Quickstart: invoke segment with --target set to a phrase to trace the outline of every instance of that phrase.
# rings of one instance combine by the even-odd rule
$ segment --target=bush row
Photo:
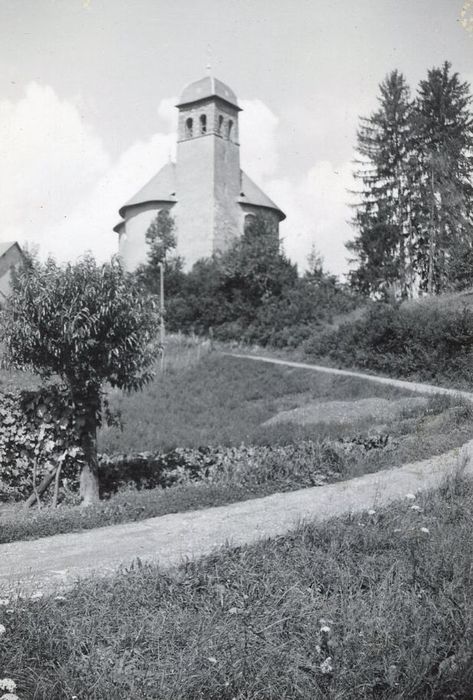
[[[146,452],[114,456],[100,455],[99,462],[102,496],[108,496],[125,486],[132,485],[138,489],[167,488],[177,485],[185,485],[198,481],[221,484],[230,483],[249,488],[270,481],[284,483],[287,479],[292,483],[296,478],[301,487],[315,485],[328,476],[336,477],[342,469],[345,447],[341,442],[339,447],[327,440],[317,442],[308,440],[295,444],[280,446],[251,446],[225,447],[219,446],[192,448],[177,448],[164,454]]]
[[[102,498],[108,498],[118,491],[128,488],[147,490],[157,488],[166,489],[176,486],[186,486],[198,483],[222,486],[237,486],[250,491],[268,483],[276,484],[283,490],[287,488],[314,486],[342,478],[348,465],[372,449],[385,447],[387,436],[354,436],[350,439],[346,438],[334,441],[327,439],[317,441],[305,440],[292,444],[275,446],[269,445],[228,447],[220,446],[207,446],[196,448],[177,448],[165,453],[142,452],[110,456],[105,454],[99,455],[99,477]],[[24,471],[22,480],[17,483],[14,479],[6,480],[11,498],[17,500],[30,493],[25,487],[31,479],[31,464],[24,463],[22,467]],[[66,471],[67,480],[62,480],[61,499],[75,503],[78,490],[78,468]]]
[[[452,381],[465,385],[471,385],[473,362],[473,311],[466,307],[452,310],[427,304],[394,305],[380,303],[372,305],[362,319],[343,324],[336,330],[314,333],[302,345],[308,356],[327,359],[340,365],[364,368],[392,376],[414,378],[425,380]]]

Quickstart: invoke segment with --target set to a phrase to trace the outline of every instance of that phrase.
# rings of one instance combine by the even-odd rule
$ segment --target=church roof
[[[125,217],[125,213],[128,208],[142,204],[161,202],[176,202],[175,163],[169,162],[159,170],[157,174],[135,195],[119,209],[120,216]],[[118,223],[114,230],[116,230],[119,225]]]
[[[183,91],[177,105],[179,107],[198,101],[213,97],[217,97],[239,109],[236,95],[231,88],[221,81],[211,76],[207,76],[186,86]]]
[[[241,191],[238,200],[239,204],[243,204],[268,208],[272,209],[278,212],[281,221],[285,219],[286,215],[282,211],[242,170],[241,173]]]

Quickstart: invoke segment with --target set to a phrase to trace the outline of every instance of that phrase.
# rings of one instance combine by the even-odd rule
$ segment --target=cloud
[[[354,234],[348,222],[352,215],[349,205],[349,196],[347,190],[353,186],[351,162],[345,162],[336,166],[328,161],[318,161],[302,178],[295,182],[284,178],[271,180],[266,183],[267,192],[274,199],[287,215],[287,219],[281,224],[281,236],[285,250],[289,257],[301,267],[305,267],[312,245],[322,255],[326,268],[337,274],[347,273],[347,253],[344,244]]]
[[[2,237],[14,233],[21,239],[26,238],[40,243],[47,242],[50,228],[67,217],[76,202],[88,196],[97,181],[110,166],[110,159],[100,139],[90,126],[84,124],[78,108],[71,102],[59,99],[50,87],[31,83],[26,88],[24,96],[15,104],[6,100],[0,101],[0,160],[2,164],[0,172],[0,219],[2,223]]]
[[[242,167],[252,179],[260,181],[276,172],[278,164],[277,129],[279,120],[262,101],[256,99],[252,100],[239,100],[242,110],[239,118]]]
[[[323,255],[326,267],[331,271],[341,275],[347,271],[347,254],[344,244],[354,234],[348,222],[352,215],[348,202],[350,198],[347,190],[353,188],[352,167],[350,162],[333,163],[327,160],[316,161],[301,177],[290,179],[278,173],[280,162],[279,154],[282,141],[287,137],[280,121],[261,100],[241,100],[242,111],[240,126],[242,150],[242,167],[267,193],[286,214],[287,220],[281,224],[281,234],[286,254],[303,269],[313,245]]]
[[[168,132],[174,132],[176,127],[177,117],[178,113],[176,107],[178,103],[178,97],[170,97],[168,98],[163,98],[158,105],[157,113],[162,123]]]
[[[54,241],[54,254],[61,259],[67,259],[78,256],[86,250],[91,250],[98,260],[107,260],[118,248],[118,236],[112,229],[120,219],[117,210],[149,180],[150,180],[175,151],[175,134],[155,134],[149,140],[136,142],[99,178],[90,194],[78,202],[67,219],[52,229],[50,239]]]
[[[24,97],[16,104],[4,101],[0,103],[0,154],[4,167],[0,176],[1,201],[2,239],[7,240],[13,239],[39,246],[42,256],[51,253],[60,260],[73,259],[90,249],[100,261],[107,259],[117,250],[117,235],[111,230],[119,219],[117,209],[153,176],[175,151],[175,134],[155,134],[147,141],[134,142],[117,160],[112,160],[98,135],[81,118],[78,106],[70,101],[60,100],[50,87],[33,83],[26,88]],[[162,102],[157,109],[161,117],[169,106]]]
[[[176,98],[164,98],[156,108],[164,131],[146,140],[136,141],[116,159],[111,158],[98,134],[82,119],[78,102],[59,99],[51,87],[31,83],[19,102],[0,101],[0,154],[2,165],[0,176],[0,215],[2,223],[1,239],[39,244],[41,255],[51,253],[61,260],[72,259],[90,249],[99,260],[105,260],[117,250],[117,235],[111,230],[119,219],[117,210],[146,183],[175,152],[176,142]],[[287,214],[287,221],[280,226],[285,248],[289,256],[303,267],[313,244],[324,257],[327,268],[338,273],[346,271],[344,242],[353,234],[347,222],[351,214],[346,204],[347,190],[351,185],[351,166],[346,161],[336,165],[326,160],[317,161],[298,178],[290,178],[281,172],[280,147],[285,137],[283,124],[261,100],[242,100],[240,135],[243,168]]]

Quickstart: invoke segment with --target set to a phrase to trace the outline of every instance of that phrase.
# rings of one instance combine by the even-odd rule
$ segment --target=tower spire
[[[207,53],[206,74],[211,77],[212,71],[212,48],[211,43],[207,44],[207,49],[206,53]]]

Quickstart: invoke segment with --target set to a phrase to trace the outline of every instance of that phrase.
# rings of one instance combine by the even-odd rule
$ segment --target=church
[[[178,132],[176,162],[169,162],[145,185],[119,209],[121,220],[114,228],[119,237],[119,253],[127,270],[131,271],[147,259],[146,231],[160,210],[167,210],[174,219],[178,254],[184,258],[186,268],[191,267],[197,260],[228,249],[236,238],[242,235],[248,218],[262,213],[277,239],[279,235],[279,224],[286,215],[240,168],[239,118],[240,109],[234,91],[221,81],[209,75],[185,87],[178,102]]]

